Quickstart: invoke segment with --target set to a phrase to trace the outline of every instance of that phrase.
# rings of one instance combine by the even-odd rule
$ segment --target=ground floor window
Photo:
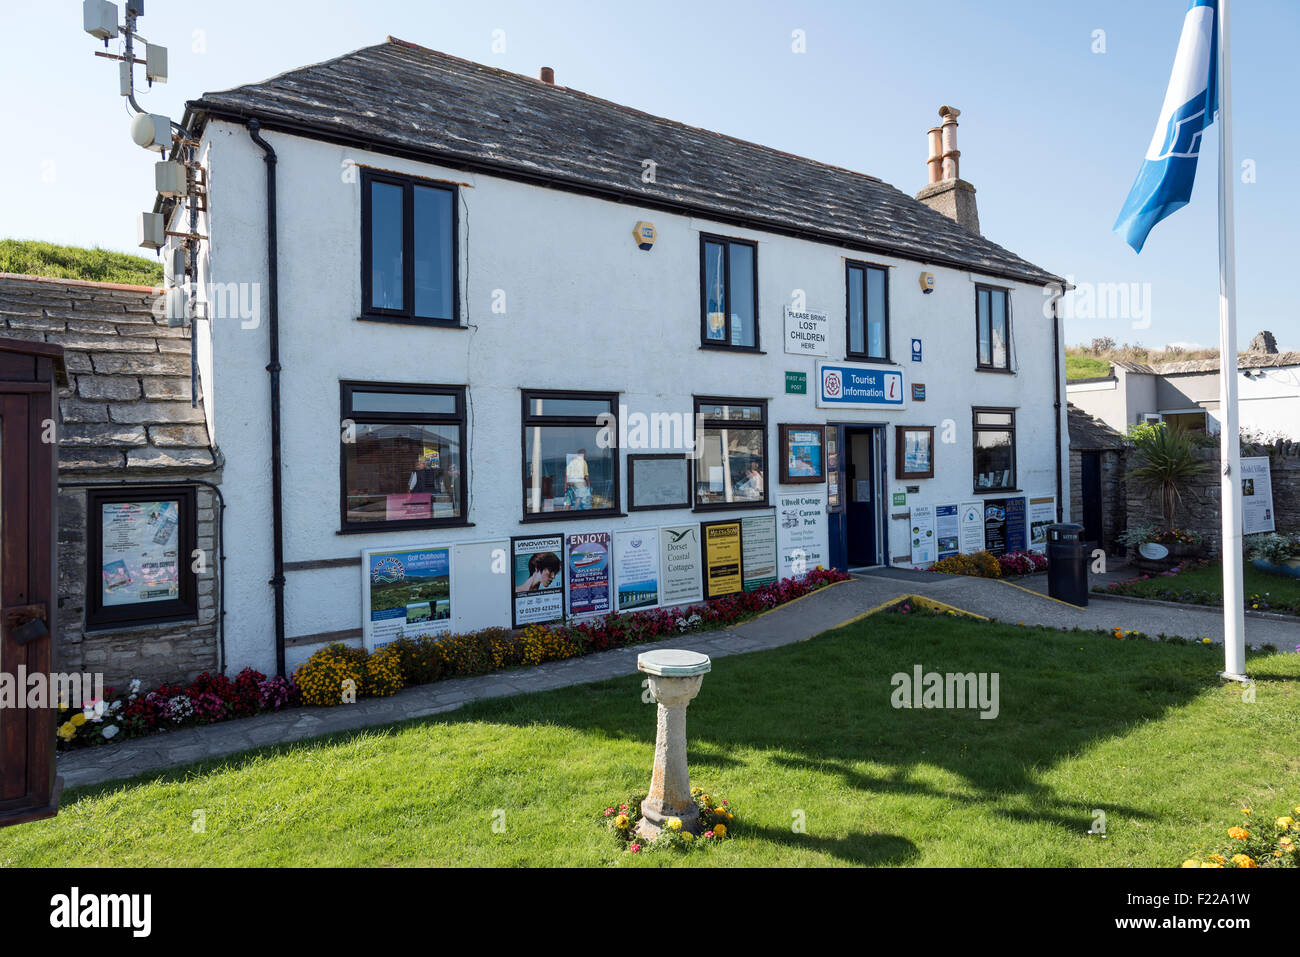
[[[196,511],[194,487],[160,487],[92,490],[87,493],[88,514],[87,555],[88,584],[86,608],[86,629],[121,627],[197,618],[195,570]]]
[[[766,506],[768,502],[767,485],[767,429],[766,402],[762,400],[706,397],[696,397],[694,406],[699,426],[698,455],[695,461],[695,506],[699,508]]]
[[[551,519],[571,512],[573,517],[619,512],[619,471],[616,427],[609,427],[617,414],[618,394],[545,390],[524,390],[522,415],[523,431],[523,500],[525,517],[545,515]]]
[[[462,386],[430,386],[384,383],[343,382],[342,387],[342,530],[351,531],[428,527],[466,522],[465,391]]]
[[[973,413],[973,430],[974,444],[973,464],[974,492],[1016,489],[1015,440],[1015,409],[974,408]]]

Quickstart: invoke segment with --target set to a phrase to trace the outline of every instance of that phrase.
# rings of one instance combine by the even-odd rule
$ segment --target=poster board
[[[700,523],[704,559],[703,566],[703,584],[705,599],[711,599],[741,592],[743,587],[742,570],[742,526],[739,520]]]
[[[181,500],[156,500],[100,503],[99,561],[101,565],[100,602],[103,608],[162,602],[178,602],[182,596],[179,554]]]
[[[936,554],[940,560],[960,553],[960,534],[959,505],[942,505],[935,508],[935,526]]]
[[[627,531],[615,531],[613,538],[613,550],[617,608],[618,612],[656,607],[660,603],[659,592],[659,559],[658,528],[649,528]]]
[[[937,555],[935,531],[935,508],[930,505],[913,505],[910,510],[909,531],[912,564],[917,565],[933,563]]]
[[[450,545],[431,545],[386,549],[367,549],[362,551],[362,634],[364,647],[371,651],[400,638],[411,638],[444,634],[451,630],[452,612],[452,562]]]
[[[565,566],[566,590],[566,610],[569,617],[583,617],[606,614],[612,611],[612,571],[611,534],[607,532],[572,533],[566,537]]]
[[[960,504],[959,509],[959,530],[960,552],[964,554],[973,554],[984,549],[985,545],[984,508],[981,502],[975,501]]]
[[[777,525],[778,573],[780,578],[798,577],[819,566],[829,567],[827,501],[825,492],[818,490],[806,492],[778,493],[777,498]]]
[[[1007,553],[1025,552],[1028,543],[1026,497],[1020,496],[1006,499],[1006,532],[1005,545]]]
[[[634,511],[673,508],[686,508],[691,506],[689,475],[690,460],[683,454],[629,454],[627,458],[629,510]]]
[[[1268,456],[1253,456],[1240,458],[1243,509],[1242,520],[1242,534],[1253,534],[1261,532],[1272,532],[1276,530],[1272,492],[1270,460]]]
[[[453,576],[452,630],[456,632],[476,631],[490,627],[511,627],[511,603],[507,600],[504,580],[508,578],[511,570],[509,539],[454,543],[451,547]]]
[[[1045,552],[1047,544],[1047,527],[1056,522],[1055,503],[1054,495],[1044,497],[1034,497],[1029,499],[1028,519],[1029,533],[1028,549],[1037,552]]]
[[[564,557],[563,535],[543,536],[511,537],[511,545],[509,585],[511,602],[512,626],[519,627],[531,623],[547,623],[564,619]]]
[[[999,556],[1006,553],[1006,532],[1007,518],[1006,499],[986,499],[983,504],[984,537],[985,549],[995,556]]]
[[[660,562],[660,597],[662,605],[669,606],[699,602],[702,598],[702,555],[700,530],[697,524],[667,526],[659,528]]]
[[[742,518],[742,589],[747,592],[756,590],[777,580],[778,553],[777,542],[777,523],[775,511],[767,514]]]

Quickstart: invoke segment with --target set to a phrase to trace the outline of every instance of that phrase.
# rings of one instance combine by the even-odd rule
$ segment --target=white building
[[[978,235],[972,188],[957,176],[956,110],[931,135],[930,182],[919,201],[874,178],[661,119],[538,79],[520,76],[394,40],[190,103],[183,124],[197,134],[208,183],[201,268],[210,318],[196,323],[207,425],[225,457],[227,667],[277,668],[277,644],[289,670],[327,640],[359,641],[364,620],[361,550],[439,544],[454,547],[452,628],[511,623],[511,587],[485,578],[494,547],[508,548],[510,536],[614,532],[773,514],[779,494],[805,492],[824,504],[814,553],[839,566],[913,564],[914,508],[1028,499],[1053,520],[1068,512],[1063,355],[1055,320],[1043,314],[1044,286],[1061,280]],[[825,427],[824,444],[801,446],[827,473],[810,483],[781,482],[781,425]],[[635,414],[692,425],[704,413],[697,461],[637,433]],[[899,426],[934,430],[930,455],[898,456]],[[601,448],[596,412],[621,412],[626,433],[617,448]],[[248,284],[250,308],[233,315],[231,284]],[[434,612],[415,601],[405,612],[412,622]],[[272,389],[278,348],[278,444]],[[274,223],[268,223],[267,179],[274,183]],[[268,272],[268,237],[274,236],[276,274]]]

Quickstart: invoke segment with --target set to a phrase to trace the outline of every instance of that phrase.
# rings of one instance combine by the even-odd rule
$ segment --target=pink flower
[[[615,809],[611,807],[607,807],[604,811],[604,815],[607,816],[613,814]]]
[[[642,844],[635,842],[630,845],[629,850],[632,853],[638,853],[642,848]]]

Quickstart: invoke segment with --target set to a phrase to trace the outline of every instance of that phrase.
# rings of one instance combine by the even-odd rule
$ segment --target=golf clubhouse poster
[[[772,513],[742,518],[742,585],[745,592],[753,591],[777,580],[777,531],[776,514]]]
[[[704,590],[706,600],[741,592],[743,588],[742,569],[742,526],[739,520],[701,523],[704,554]]]
[[[665,605],[683,604],[700,601],[702,597],[701,585],[702,561],[700,532],[697,523],[679,526],[666,526],[659,529],[661,601]]]
[[[367,649],[372,650],[399,638],[428,636],[449,632],[451,620],[451,554],[448,546],[363,551],[363,643]]]
[[[568,600],[568,616],[581,617],[609,613],[612,608],[611,583],[611,536],[609,532],[568,534],[566,544],[566,565]]]
[[[529,537],[511,537],[510,582],[513,626],[517,627],[531,623],[547,623],[562,620],[564,616],[564,541],[562,535]]]
[[[651,528],[628,531],[619,531],[614,534],[614,563],[618,611],[656,607],[659,603],[659,553],[658,530]]]

